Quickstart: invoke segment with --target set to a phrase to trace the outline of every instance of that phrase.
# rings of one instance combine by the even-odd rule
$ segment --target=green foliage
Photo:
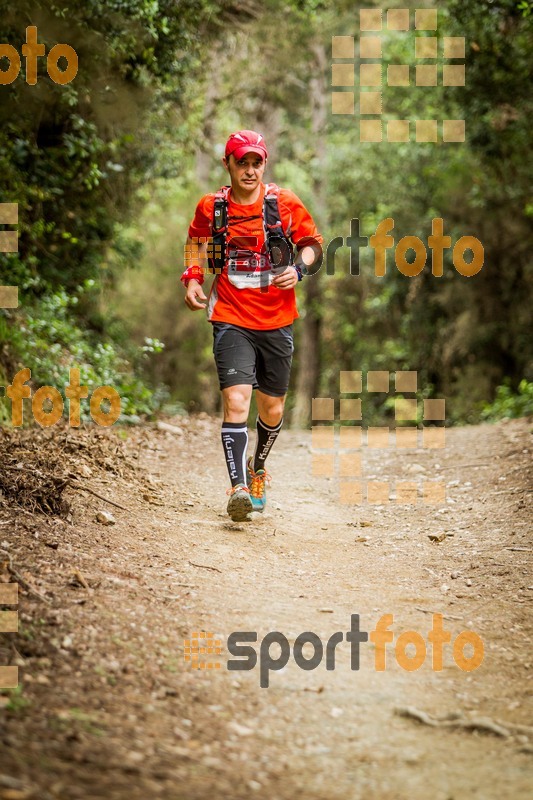
[[[246,9],[231,0],[183,0],[177,9],[174,0],[90,0],[81,4],[72,0],[0,0],[0,41],[12,43],[20,53],[27,25],[37,25],[39,42],[48,50],[58,42],[68,43],[78,53],[79,69],[74,81],[62,87],[47,77],[45,58],[39,58],[37,85],[26,84],[24,62],[19,76],[12,84],[0,86],[0,202],[17,202],[19,209],[19,253],[0,255],[0,285],[17,285],[23,311],[1,316],[3,346],[0,355],[0,373],[17,363],[25,364],[39,383],[62,386],[69,366],[78,363],[88,386],[110,383],[123,395],[123,412],[128,415],[154,412],[153,405],[165,392],[149,390],[144,384],[146,357],[161,349],[152,335],[149,345],[140,336],[138,351],[129,345],[129,333],[116,318],[102,312],[103,289],[111,290],[125,264],[130,267],[138,261],[139,249],[121,234],[139,207],[135,191],[162,169],[177,174],[180,156],[192,145],[193,115],[190,124],[184,110],[197,92],[197,80],[206,56],[205,45],[232,20],[246,21],[254,11],[253,3]],[[155,157],[160,148],[171,168]],[[169,158],[171,134],[174,151]]]
[[[23,714],[26,709],[31,705],[31,701],[23,695],[23,687],[20,685],[12,689],[0,689],[0,695],[7,696],[8,700],[7,704],[3,707],[14,715]]]
[[[82,329],[77,322],[73,310],[85,302],[95,290],[94,281],[87,281],[73,296],[62,290],[44,296],[38,304],[26,306],[16,314],[16,324],[11,328],[5,312],[0,313],[0,340],[9,341],[13,373],[24,367],[31,369],[33,386],[48,385],[56,388],[66,400],[64,388],[69,382],[70,368],[80,369],[80,382],[88,387],[89,397],[98,386],[111,385],[121,395],[121,422],[143,414],[152,415],[158,406],[153,392],[141,378],[143,365],[150,355],[162,352],[163,344],[155,339],[147,339],[141,348],[118,346],[115,342],[103,340],[100,334]],[[90,420],[88,400],[81,402],[83,420]],[[3,399],[2,406],[4,420],[9,420],[9,400]],[[10,382],[13,375],[5,374],[6,382]]]
[[[451,249],[445,250],[443,278],[431,276],[430,265],[415,279],[399,274],[390,250],[386,277],[375,278],[373,250],[361,250],[361,276],[350,276],[346,248],[337,252],[335,276],[322,276],[320,296],[312,302],[322,321],[321,342],[298,344],[321,348],[321,392],[337,392],[339,369],[417,369],[423,391],[446,397],[451,421],[476,421],[507,375],[513,387],[533,379],[533,357],[528,329],[533,292],[530,186],[533,180],[533,161],[527,158],[533,103],[530,87],[533,49],[530,0],[447,0],[438,4],[440,52],[443,36],[466,37],[466,87],[383,87],[384,119],[466,119],[466,143],[359,143],[356,117],[328,114],[323,139],[316,135],[317,87],[323,74],[330,85],[330,36],[357,33],[353,3],[341,0],[334,7],[320,0],[182,0],[178,9],[174,0],[34,0],[0,1],[0,40],[21,47],[26,25],[35,24],[46,47],[66,41],[78,51],[80,70],[72,84],[58,87],[47,77],[41,58],[38,84],[28,87],[21,75],[11,86],[0,86],[0,200],[19,203],[20,253],[0,255],[0,284],[18,284],[22,306],[18,312],[0,312],[0,382],[10,379],[17,363],[31,368],[35,383],[63,386],[69,365],[79,364],[87,384],[119,386],[129,415],[187,408],[217,410],[219,397],[211,350],[211,332],[204,315],[187,312],[178,280],[187,226],[199,196],[227,181],[219,160],[226,135],[241,126],[263,131],[271,149],[267,178],[292,188],[321,221],[325,240],[349,234],[351,218],[360,218],[364,236],[370,236],[382,218],[394,218],[393,237],[416,236],[427,243],[433,218],[440,217],[453,244],[463,235],[477,236],[486,251],[483,270],[471,279],[460,276],[453,267]],[[417,31],[394,32],[383,29],[384,65],[412,62]],[[495,403],[512,400],[497,393]],[[381,414],[377,403],[367,413]]]
[[[328,135],[330,235],[347,234],[349,217],[362,217],[362,234],[371,235],[380,219],[393,217],[395,241],[412,234],[427,243],[433,217],[440,217],[453,244],[464,235],[476,236],[484,246],[485,262],[482,271],[471,279],[460,276],[453,267],[451,248],[444,253],[444,277],[435,279],[430,272],[431,253],[425,270],[418,277],[408,278],[396,271],[392,250],[388,255],[388,270],[385,278],[373,278],[373,251],[362,250],[361,278],[349,277],[346,255],[339,254],[339,269],[326,291],[324,326],[328,331],[325,347],[327,383],[340,368],[407,368],[419,370],[420,385],[432,385],[437,396],[445,396],[452,420],[474,422],[504,376],[508,374],[516,385],[522,376],[533,377],[533,355],[528,330],[533,294],[532,242],[530,211],[531,160],[526,157],[532,109],[529,75],[533,69],[532,26],[516,9],[516,2],[475,2],[452,0],[444,6],[440,3],[438,35],[466,37],[466,87],[383,87],[385,118],[466,119],[466,144],[384,143],[354,146],[354,118],[332,118]],[[405,34],[386,33],[383,47],[385,63],[411,63],[416,31]],[[340,19],[337,33],[347,32],[348,20]]]
[[[524,379],[519,383],[517,391],[513,391],[509,381],[497,387],[496,394],[493,402],[485,405],[481,415],[482,419],[492,421],[498,420],[504,418],[516,418],[529,416],[533,416],[533,383]]]

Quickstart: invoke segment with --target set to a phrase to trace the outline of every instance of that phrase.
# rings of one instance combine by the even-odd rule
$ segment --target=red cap
[[[225,149],[225,154],[226,158],[232,153],[237,160],[241,158],[247,153],[252,152],[262,156],[266,160],[268,155],[263,136],[255,131],[247,130],[243,130],[232,134],[227,141]]]

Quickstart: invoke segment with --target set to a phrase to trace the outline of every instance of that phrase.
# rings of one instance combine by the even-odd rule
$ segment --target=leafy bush
[[[482,412],[482,419],[487,420],[497,420],[503,418],[515,418],[533,415],[533,383],[523,379],[519,384],[517,392],[514,392],[508,381],[503,385],[498,386],[495,398],[493,402],[485,406]]]
[[[106,341],[99,332],[86,329],[75,315],[75,310],[86,302],[96,288],[94,280],[87,280],[74,295],[61,290],[45,296],[38,303],[24,306],[23,310],[16,313],[17,326],[9,324],[6,313],[0,314],[0,341],[5,341],[4,352],[9,354],[10,371],[26,367],[31,370],[31,382],[35,387],[43,385],[53,386],[64,396],[64,388],[69,382],[70,368],[80,369],[80,382],[88,387],[90,396],[98,386],[111,385],[121,396],[121,421],[134,421],[140,414],[153,415],[161,401],[156,392],[147,386],[141,375],[143,365],[151,354],[162,352],[164,345],[156,339],[147,339],[141,348],[129,344]],[[88,399],[80,405],[85,419],[90,419]],[[11,417],[4,400],[0,418],[6,421]],[[9,382],[13,376],[3,367],[3,378]]]

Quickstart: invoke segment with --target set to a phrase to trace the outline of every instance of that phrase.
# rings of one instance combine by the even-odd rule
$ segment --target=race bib
[[[247,250],[230,249],[227,262],[228,268],[228,277],[231,283],[238,289],[250,288],[255,289],[268,286],[272,283],[273,275],[270,259],[266,255]]]

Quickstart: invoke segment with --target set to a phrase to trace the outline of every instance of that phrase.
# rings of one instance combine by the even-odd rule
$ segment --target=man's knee
[[[225,417],[239,417],[240,418],[228,421],[240,421],[247,418],[249,410],[252,386],[242,386],[238,385],[227,388],[223,390],[224,412]]]
[[[275,397],[263,394],[257,397],[258,403],[258,410],[261,418],[266,425],[276,425],[282,418],[284,409],[285,397]]]

